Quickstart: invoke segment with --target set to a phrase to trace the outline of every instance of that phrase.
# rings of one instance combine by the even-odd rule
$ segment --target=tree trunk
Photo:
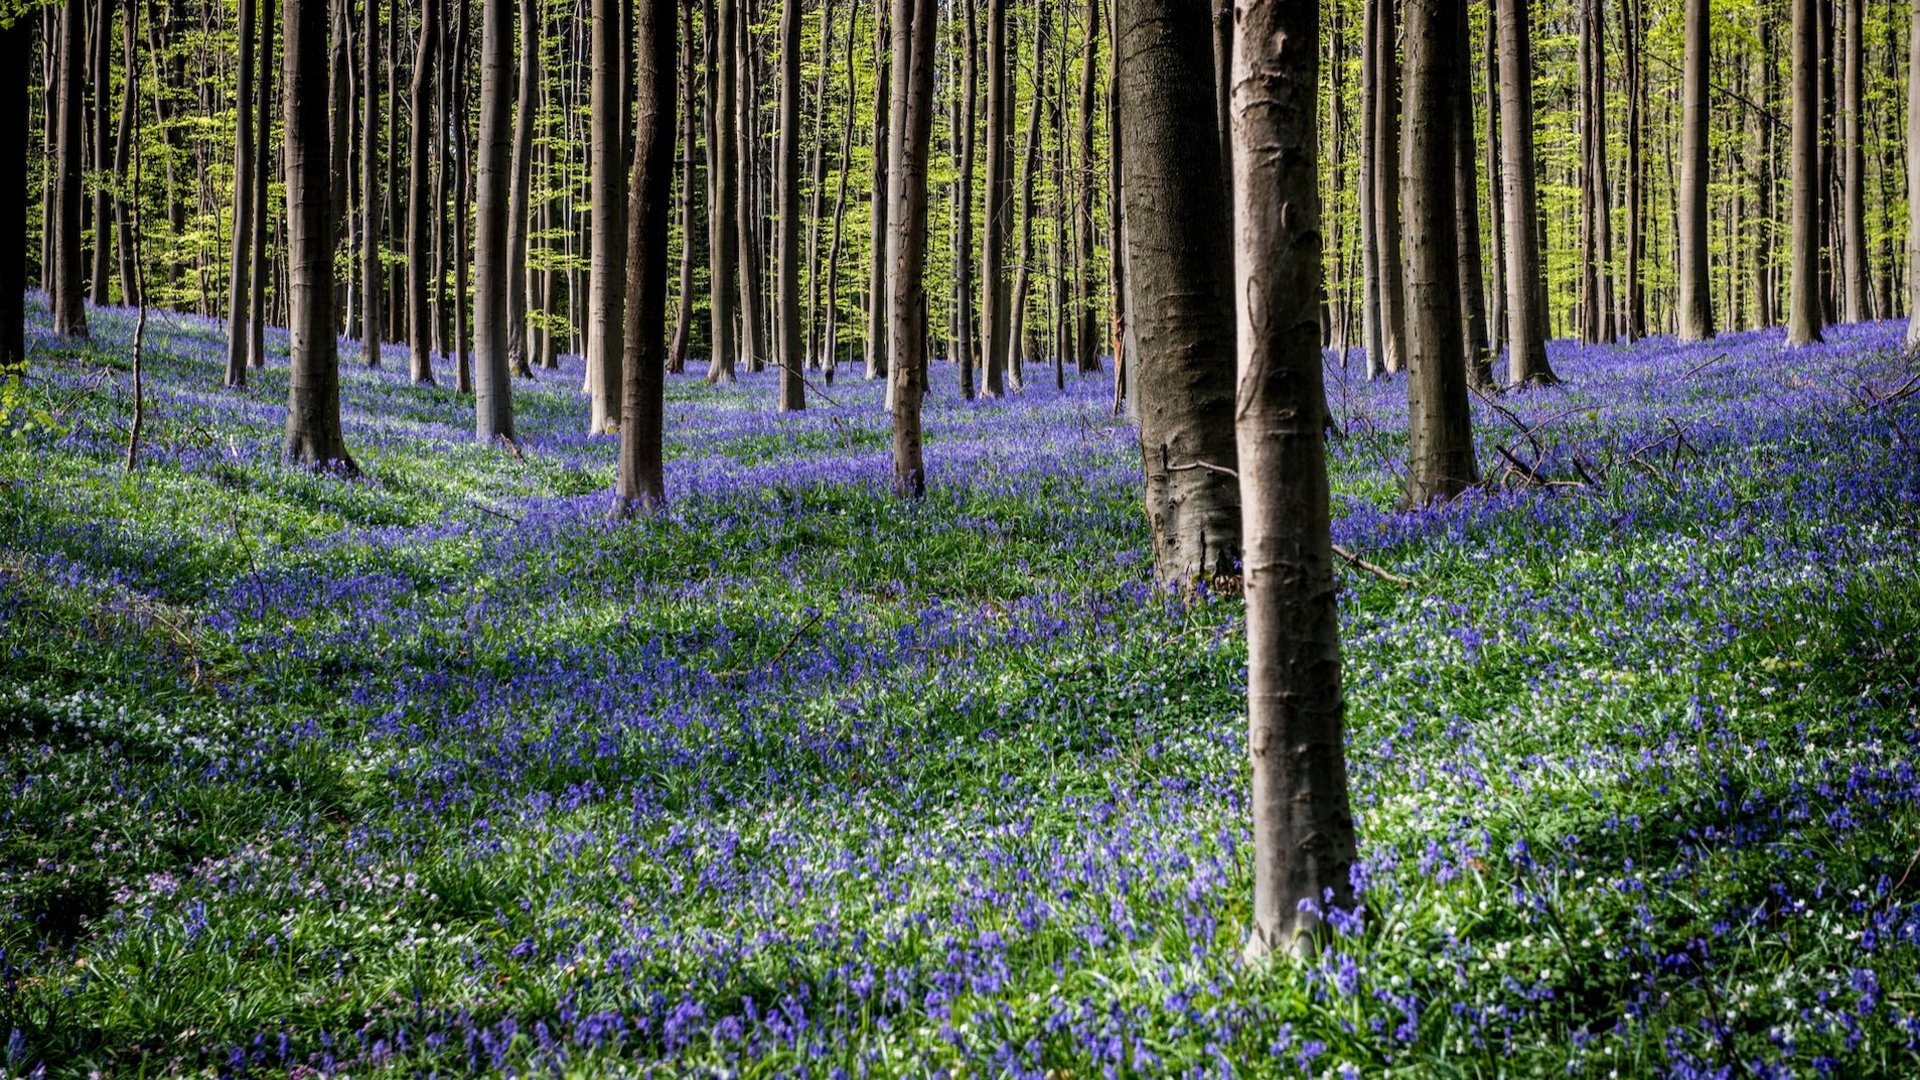
[[[453,248],[453,298],[449,308],[452,316],[456,382],[456,393],[467,394],[474,392],[471,370],[469,307],[471,267],[470,246],[473,170],[467,94],[470,86],[470,0],[459,0],[449,111],[454,144],[453,160],[457,169],[451,227]]]
[[[139,92],[135,51],[140,3],[136,0],[128,0],[122,24],[123,83],[117,129],[114,141],[114,175],[118,183],[126,184],[125,195],[114,199],[118,269],[123,303],[130,306],[144,306],[135,251],[132,202],[139,195],[132,189],[128,165],[130,149],[136,136],[136,96]]]
[[[1503,179],[1500,118],[1498,19],[1490,4],[1485,23],[1485,126],[1487,142],[1484,161],[1488,170],[1487,188],[1490,256],[1483,255],[1485,268],[1491,279],[1487,286],[1487,311],[1488,361],[1484,375],[1489,388],[1497,384],[1491,368],[1506,344],[1506,294],[1504,268],[1505,236],[1503,224]]]
[[[621,37],[619,0],[592,0],[590,39],[591,58],[590,107],[591,124],[590,265],[588,312],[588,384],[591,400],[589,432],[596,434],[608,433],[618,424],[624,321],[622,288],[626,278],[626,237],[621,218],[626,196],[624,113],[626,98],[621,77],[624,43]]]
[[[713,343],[707,382],[719,384],[735,382],[738,347],[735,337],[736,301],[736,242],[738,207],[738,172],[737,143],[728,132],[734,113],[733,100],[737,87],[733,40],[738,17],[737,0],[720,0],[717,10],[710,5],[707,9],[707,44],[713,76],[709,98],[707,136],[713,176],[709,218],[711,314]]]
[[[1644,135],[1646,107],[1643,0],[1622,0],[1622,51],[1627,73],[1627,211],[1628,231],[1625,264],[1625,287],[1624,334],[1629,342],[1646,337],[1646,311],[1643,269],[1646,251],[1645,213],[1647,169],[1644,148]]]
[[[1008,307],[1007,334],[1010,344],[1007,356],[1015,386],[1020,385],[1025,324],[1031,287],[1033,255],[1034,192],[1040,163],[1042,96],[1036,91],[1029,113],[1018,207],[1019,235],[1014,282]],[[1050,23],[1040,18],[1036,31],[1035,88],[1047,85],[1050,53]]]
[[[800,301],[800,134],[801,0],[783,0],[780,33],[780,66],[778,195],[778,310],[780,382],[779,412],[804,411],[804,314]]]
[[[681,238],[675,322],[668,349],[664,370],[676,374],[684,372],[694,316],[693,295],[693,273],[695,242],[695,186],[697,179],[694,157],[697,144],[694,89],[697,71],[692,54],[693,6],[684,6],[685,26],[680,41],[679,66],[687,81],[681,95],[681,141],[684,155],[680,160],[680,177],[678,211]]]
[[[259,0],[263,4],[259,17],[261,59],[256,100],[256,160],[252,171],[253,189],[253,253],[250,273],[249,366],[257,369],[265,367],[266,356],[264,338],[268,266],[268,203],[272,156],[270,151],[275,98],[273,85],[275,0]]]
[[[1864,105],[1863,76],[1863,0],[1845,0],[1845,37],[1841,51],[1841,125],[1842,179],[1841,247],[1843,258],[1843,319],[1848,322],[1860,322],[1869,319],[1867,251],[1864,190],[1866,181],[1861,111]]]
[[[1006,388],[1005,373],[1010,350],[1020,348],[1014,327],[1013,299],[1008,288],[1005,261],[1011,235],[1011,157],[1008,140],[1014,103],[1008,76],[1007,0],[987,0],[987,24],[985,50],[987,69],[985,136],[986,143],[985,230],[982,241],[980,290],[983,395],[990,398],[1002,395]],[[1035,109],[1040,97],[1036,83]]]
[[[521,38],[512,150],[511,196],[508,213],[507,266],[507,354],[510,370],[517,377],[532,378],[529,343],[528,282],[529,232],[532,224],[530,207],[534,132],[537,124],[537,98],[540,79],[540,40],[537,8],[533,0],[518,0]]]
[[[1323,425],[1324,401],[1318,322],[1321,228],[1317,182],[1317,2],[1244,4],[1233,63],[1234,219],[1238,224],[1234,296],[1239,298],[1239,387],[1236,427],[1242,454],[1238,489],[1244,509],[1249,748],[1254,859],[1253,924],[1245,952],[1251,960],[1276,951],[1300,956],[1312,950],[1328,906],[1353,907],[1351,872],[1358,855],[1344,762],[1344,718]]]
[[[473,317],[475,340],[475,438],[483,444],[513,439],[512,368],[509,355],[511,262],[509,233],[513,180],[513,130],[510,120],[510,99],[514,91],[514,0],[483,0],[478,172]]]
[[[825,379],[830,386],[835,373],[838,345],[839,289],[840,279],[839,270],[844,218],[847,202],[848,178],[851,171],[851,154],[855,100],[855,76],[854,55],[859,7],[856,0],[850,6],[844,70],[846,79],[844,95],[843,124],[838,178],[826,273],[828,293],[824,336],[825,344]]]
[[[30,91],[34,11],[20,12],[12,26],[0,28],[0,206],[13,208],[0,229],[0,249],[8,253],[0,262],[0,379],[23,372],[26,362],[24,337],[25,315],[24,293],[27,287],[27,177],[30,131]]]
[[[1792,142],[1790,163],[1792,194],[1790,230],[1792,244],[1787,339],[1789,345],[1802,346],[1822,340],[1823,319],[1820,266],[1819,118],[1817,32],[1818,0],[1792,0]]]
[[[627,222],[629,230],[624,339],[628,351],[623,367],[622,416],[614,518],[653,512],[665,505],[662,443],[669,221],[675,153],[675,110],[676,0],[639,0],[634,28],[638,45],[634,148],[637,182],[632,185]]]
[[[1095,89],[1097,78],[1097,48],[1101,0],[1088,0],[1086,7],[1086,29],[1081,61],[1078,140],[1079,154],[1075,216],[1076,268],[1073,307],[1077,324],[1075,331],[1078,369],[1085,374],[1100,370],[1097,324],[1093,303],[1092,282],[1094,255],[1093,209],[1095,197],[1094,143]]]
[[[1915,107],[1920,101],[1920,4],[1914,4],[1910,18],[1907,85],[1906,148],[1906,180],[1909,193],[1920,192],[1920,107]],[[1920,198],[1909,197],[1906,240],[1907,278],[1906,283],[1908,324],[1905,345],[1910,356],[1920,351]],[[1796,149],[1798,149],[1798,107],[1796,103]],[[1796,248],[1796,267],[1799,262]]]
[[[1406,6],[1407,77],[1402,188],[1407,247],[1409,464],[1403,505],[1415,509],[1451,499],[1477,482],[1465,368],[1458,354],[1462,341],[1459,251],[1454,180],[1456,98],[1463,97],[1462,76],[1466,68],[1455,61],[1465,15],[1465,0],[1409,0]]]
[[[1583,340],[1589,343],[1611,343],[1616,339],[1611,268],[1611,194],[1607,155],[1605,30],[1603,0],[1582,0],[1580,13],[1582,130],[1582,213],[1584,242],[1582,313]]]
[[[887,375],[890,295],[887,275],[888,215],[891,209],[889,192],[890,118],[892,65],[887,56],[889,33],[889,6],[894,0],[875,0],[875,74],[873,170],[870,221],[870,275],[865,375],[870,380]]]
[[[1234,0],[1213,0],[1212,23],[1214,72],[1215,110],[1223,183],[1230,217],[1233,179],[1231,129],[1230,121],[1231,79],[1234,33]]]
[[[1452,209],[1456,238],[1458,288],[1467,380],[1478,389],[1493,389],[1492,362],[1482,277],[1483,257],[1479,224],[1479,196],[1474,133],[1473,98],[1468,74],[1473,70],[1469,21],[1463,14],[1453,22],[1446,63],[1454,70],[1448,118],[1448,135],[1451,142],[1453,204]]]
[[[85,266],[83,258],[85,123],[85,38],[86,0],[64,0],[61,19],[59,119],[56,137],[57,204],[52,306],[55,333],[67,337],[88,338],[89,332],[83,297]]]
[[[979,89],[979,36],[977,22],[977,0],[964,0],[963,102],[960,108],[960,130],[957,149],[956,210],[954,229],[954,260],[956,312],[956,356],[959,366],[960,393],[964,400],[974,400],[976,357],[978,348],[973,291],[975,285],[973,273],[974,259],[973,215],[976,136]]]
[[[1750,292],[1753,298],[1752,325],[1759,329],[1775,324],[1775,293],[1773,272],[1775,172],[1774,153],[1774,122],[1771,112],[1771,74],[1774,62],[1771,13],[1763,9],[1758,14],[1758,57],[1747,65],[1749,90],[1756,106],[1747,110],[1747,133],[1754,146],[1753,165],[1750,179],[1755,191],[1753,220],[1748,225],[1752,257]]]
[[[1680,188],[1677,196],[1679,225],[1677,333],[1681,341],[1701,341],[1715,336],[1708,250],[1708,135],[1707,66],[1710,62],[1710,0],[1685,0],[1685,66],[1682,89],[1682,131]]]
[[[238,388],[246,386],[249,331],[249,266],[253,245],[253,182],[251,171],[255,165],[253,110],[255,15],[254,0],[239,0],[237,12],[237,63],[233,230],[230,265],[230,294],[225,386]]]
[[[1399,145],[1401,127],[1398,62],[1395,55],[1394,0],[1367,0],[1373,35],[1368,44],[1370,103],[1374,136],[1374,166],[1371,171],[1372,224],[1375,231],[1376,266],[1383,372],[1396,373],[1403,369],[1407,345],[1401,211]]]
[[[286,176],[290,286],[290,343],[289,400],[283,452],[286,462],[352,474],[358,472],[345,448],[341,425],[335,326],[333,317],[335,229],[329,137],[329,16],[327,0],[287,0],[283,24]]]
[[[758,111],[755,90],[751,19],[740,19],[735,27],[736,71],[738,75],[733,100],[733,123],[740,173],[739,206],[735,209],[741,350],[745,351],[749,372],[762,372],[766,364],[765,303],[761,242],[760,177],[755,154]]]
[[[381,253],[383,241],[382,198],[380,191],[379,152],[381,76],[380,69],[380,0],[364,0],[363,64],[362,165],[362,336],[366,365],[373,369],[381,366],[381,349],[385,319],[383,307],[386,291]]]
[[[93,101],[90,117],[92,140],[91,168],[104,174],[116,165],[109,117],[111,93],[111,50],[114,0],[95,0],[91,56]],[[111,197],[108,183],[94,183],[92,198],[92,275],[88,297],[97,305],[110,304],[109,273],[111,245]]]
[[[435,339],[429,293],[430,215],[437,215],[435,204],[430,200],[428,180],[431,103],[430,94],[437,58],[439,4],[443,0],[423,0],[420,36],[410,88],[410,98],[413,120],[409,133],[408,256],[407,267],[408,285],[410,376],[415,383],[433,384],[432,352]]]
[[[889,353],[892,364],[892,457],[896,495],[916,499],[925,494],[925,467],[921,436],[921,402],[925,387],[925,262],[928,229],[927,190],[932,121],[936,25],[936,0],[892,0],[892,92],[889,139],[889,172],[892,201],[887,244]],[[990,0],[996,7],[1005,0]]]
[[[1154,546],[1156,579],[1166,587],[1182,588],[1234,575],[1241,555],[1240,494],[1235,480],[1233,256],[1218,137],[1210,19],[1203,5],[1154,0],[1119,0],[1115,10],[1121,121],[1126,150],[1121,166],[1127,225],[1127,264],[1137,305],[1131,311],[1142,453],[1145,503]]]
[[[1545,348],[1547,334],[1542,272],[1539,211],[1536,184],[1532,95],[1532,59],[1526,0],[1497,0],[1500,35],[1501,104],[1503,137],[1504,209],[1510,383],[1519,386],[1550,384],[1558,381],[1548,364]]]

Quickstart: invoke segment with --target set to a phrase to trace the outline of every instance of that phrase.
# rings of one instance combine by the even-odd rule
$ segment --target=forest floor
[[[347,442],[367,476],[351,483],[278,466],[286,339],[247,393],[222,391],[219,324],[156,314],[147,329],[149,416],[141,468],[124,474],[132,314],[95,310],[93,345],[55,342],[34,299],[31,367],[0,456],[0,1074],[456,1075],[472,1072],[865,1075],[1917,1075],[1920,1066],[1920,402],[1895,324],[1834,328],[1829,345],[1786,352],[1777,333],[1728,335],[1711,344],[1551,350],[1566,385],[1475,405],[1481,467],[1505,480],[1429,513],[1393,513],[1405,423],[1404,386],[1330,368],[1336,541],[1412,584],[1340,566],[1352,785],[1364,853],[1359,918],[1311,964],[1242,965],[1249,882],[1241,603],[1229,596],[1182,603],[1151,590],[1133,429],[1109,415],[1106,376],[965,404],[941,365],[927,412],[928,498],[912,506],[891,498],[880,387],[844,375],[801,416],[775,416],[771,374],[714,390],[692,375],[668,379],[668,514],[607,525],[615,442],[585,436],[578,361],[514,387],[525,460],[474,446],[467,400],[407,383],[402,350],[378,373],[343,355]]]

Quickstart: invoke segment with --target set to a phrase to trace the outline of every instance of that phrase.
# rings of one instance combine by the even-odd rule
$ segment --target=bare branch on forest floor
[[[1721,352],[1695,365],[1682,374],[1681,380],[1687,379],[1708,367],[1728,357],[1727,353]]]
[[[1361,558],[1351,551],[1338,544],[1331,544],[1333,553],[1355,567],[1391,583],[1404,587],[1412,587],[1415,583],[1412,579],[1395,573]]]
[[[820,622],[824,618],[825,610],[816,610],[811,617],[792,633],[775,653],[763,661],[756,662],[755,667],[769,668],[787,655],[802,636]],[[750,669],[740,668],[716,673],[723,678],[747,674]]]

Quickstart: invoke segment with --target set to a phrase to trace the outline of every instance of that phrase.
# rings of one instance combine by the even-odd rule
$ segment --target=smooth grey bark
[[[833,221],[830,233],[826,276],[828,295],[823,333],[825,378],[830,386],[835,374],[839,337],[839,269],[842,246],[844,218],[848,200],[848,178],[851,172],[851,157],[855,96],[855,75],[854,56],[859,8],[857,1],[850,5],[844,69],[845,79],[843,123]]]
[[[1708,249],[1708,135],[1707,66],[1710,62],[1710,0],[1685,0],[1685,62],[1682,87],[1681,173],[1677,213],[1679,221],[1677,331],[1680,341],[1698,341],[1712,338],[1715,332]]]
[[[873,161],[871,186],[869,287],[867,311],[868,319],[865,360],[865,378],[876,379],[885,376],[888,370],[889,290],[887,275],[888,215],[891,209],[889,192],[890,118],[892,65],[887,56],[891,0],[875,0],[875,95],[873,105]]]
[[[514,91],[514,21],[516,0],[483,0],[478,172],[473,310],[476,440],[484,444],[513,439],[512,369],[508,351],[510,314],[508,298],[512,273],[508,235],[511,206],[513,134],[509,108]]]
[[[589,432],[604,435],[618,424],[623,344],[626,237],[622,219],[627,190],[626,137],[624,119],[626,97],[621,76],[625,44],[620,32],[622,19],[619,0],[591,0],[590,55],[591,169],[590,180],[590,253],[588,311],[588,385],[591,398]]]
[[[1817,32],[1817,0],[1792,0],[1792,139],[1790,165],[1792,204],[1790,219],[1791,267],[1788,310],[1787,343],[1793,347],[1822,341],[1823,313],[1820,262],[1819,122]]]
[[[250,264],[253,242],[253,183],[251,172],[255,162],[253,110],[256,16],[253,0],[239,0],[237,12],[236,131],[235,142],[233,230],[230,261],[227,352],[224,386],[238,388],[246,386],[247,362]]]
[[[821,26],[819,50],[812,95],[813,123],[813,145],[810,153],[806,256],[804,264],[808,294],[805,318],[805,365],[810,370],[819,370],[822,366],[820,335],[821,329],[821,304],[820,239],[822,230],[826,164],[827,76],[832,61],[834,38],[834,0],[826,0],[821,9]]]
[[[1487,185],[1490,257],[1485,258],[1486,273],[1491,277],[1487,284],[1487,327],[1489,359],[1485,375],[1489,384],[1493,384],[1492,364],[1505,346],[1506,322],[1504,262],[1503,183],[1500,117],[1498,21],[1490,7],[1485,22],[1485,113]]]
[[[766,362],[765,303],[761,242],[762,221],[760,183],[756,153],[759,110],[757,104],[751,21],[743,18],[736,24],[737,80],[733,102],[733,129],[738,147],[740,204],[736,211],[736,264],[739,294],[740,344],[750,372],[763,371]]]
[[[273,74],[275,70],[274,51],[275,0],[260,0],[263,6],[259,16],[260,36],[260,74],[256,97],[256,158],[253,170],[253,253],[250,274],[251,288],[250,293],[248,365],[252,368],[264,368],[266,359],[264,329],[266,320],[268,212],[269,176],[272,171],[270,148],[275,101]]]
[[[1841,95],[1840,108],[1842,176],[1841,234],[1842,276],[1842,318],[1849,323],[1869,319],[1867,248],[1865,220],[1865,160],[1862,134],[1863,82],[1863,0],[1845,0],[1844,39],[1841,48]]]
[[[1920,192],[1920,4],[1914,4],[1910,18],[1907,91],[1906,140],[1906,178],[1908,192]],[[1920,198],[1909,198],[1906,243],[1906,298],[1908,322],[1905,344],[1909,355],[1920,351]]]
[[[1375,158],[1370,174],[1376,274],[1382,354],[1380,370],[1396,374],[1405,366],[1406,334],[1402,208],[1399,186],[1401,172],[1399,137],[1401,129],[1399,66],[1396,55],[1393,0],[1366,0],[1372,35],[1366,56]]]
[[[326,0],[286,0],[283,24],[285,131],[291,365],[289,373],[289,402],[282,457],[287,462],[351,475],[358,472],[345,447],[341,428],[336,329],[333,320],[335,232],[332,203],[329,116],[329,14]]]
[[[707,44],[713,75],[708,105],[709,121],[707,129],[712,176],[712,197],[709,209],[709,245],[712,330],[712,354],[706,379],[709,383],[723,384],[735,382],[738,346],[735,338],[736,300],[736,218],[738,211],[738,168],[737,143],[729,134],[737,83],[733,41],[738,13],[736,0],[721,0],[717,8],[707,7]]]
[[[1026,130],[1017,212],[1018,232],[1014,274],[1007,323],[1009,377],[1017,389],[1023,376],[1021,365],[1027,333],[1025,327],[1033,276],[1034,250],[1033,234],[1036,179],[1040,168],[1041,138],[1040,126],[1044,105],[1043,96],[1037,92],[1031,101]],[[1051,26],[1048,19],[1038,19],[1035,36],[1035,87],[1044,87],[1050,78]]]
[[[680,68],[686,82],[680,92],[681,143],[684,155],[680,160],[680,185],[677,208],[680,225],[681,245],[678,263],[677,306],[665,364],[665,371],[684,373],[694,317],[693,292],[693,271],[695,247],[695,186],[698,180],[695,163],[695,148],[697,144],[696,108],[696,79],[700,78],[693,56],[693,5],[682,7],[685,23],[680,39]]]
[[[362,336],[366,367],[377,368],[381,366],[381,349],[385,319],[383,305],[386,295],[382,259],[383,229],[379,163],[380,99],[382,82],[380,70],[380,0],[364,0],[364,14],[362,71],[364,80],[361,141],[362,265]]]
[[[65,337],[88,338],[89,332],[83,297],[85,267],[83,259],[85,124],[85,53],[84,48],[85,0],[64,0],[60,21],[59,117],[56,134],[56,200],[52,313],[55,333]]]
[[[1097,321],[1094,309],[1092,283],[1094,252],[1093,208],[1095,199],[1094,138],[1097,72],[1097,44],[1100,34],[1100,11],[1103,0],[1088,0],[1085,6],[1086,18],[1085,40],[1081,58],[1077,173],[1074,237],[1076,249],[1073,306],[1076,321],[1075,338],[1078,370],[1083,373],[1097,372],[1100,368]]]
[[[893,391],[891,451],[896,495],[913,500],[924,496],[926,477],[921,428],[921,402],[925,391],[926,301],[924,278],[928,229],[927,191],[932,123],[936,17],[935,0],[892,0],[892,94],[889,137],[890,212],[887,251],[889,351]]]
[[[107,172],[114,165],[112,132],[108,121],[111,83],[111,50],[114,0],[95,0],[91,40],[91,72],[92,106],[89,116],[92,146],[90,167],[100,173]],[[92,274],[88,296],[97,306],[109,303],[109,272],[111,245],[111,198],[108,184],[91,183],[92,231]]]
[[[440,0],[423,0],[421,29],[410,86],[410,100],[413,118],[409,131],[407,281],[410,376],[415,383],[432,384],[434,380],[432,357],[436,335],[433,329],[429,285],[431,215],[438,213],[430,199],[428,182],[431,97],[440,31],[438,21]]]
[[[24,337],[27,241],[28,162],[31,112],[29,102],[32,45],[36,11],[19,13],[11,27],[0,28],[0,206],[15,208],[0,229],[0,249],[9,253],[0,260],[0,378],[24,372],[26,361]]]
[[[1344,758],[1344,714],[1323,427],[1324,401],[1318,319],[1321,231],[1318,188],[1317,71],[1318,0],[1240,0],[1233,70],[1234,208],[1239,381],[1236,430],[1241,452],[1239,491],[1244,511],[1248,710],[1254,886],[1247,959],[1312,952],[1329,905],[1353,907],[1351,872],[1358,854]]]
[[[1235,575],[1241,555],[1241,514],[1234,434],[1234,261],[1217,126],[1211,23],[1206,6],[1162,0],[1117,0],[1115,9],[1121,123],[1126,152],[1121,162],[1128,272],[1132,287],[1130,364],[1134,365],[1143,464],[1144,500],[1154,548],[1156,579],[1166,587],[1183,588]]]
[[[779,141],[777,167],[778,203],[778,292],[777,317],[780,369],[779,412],[804,411],[804,314],[800,301],[800,130],[801,0],[782,0],[780,35]]]
[[[1645,292],[1643,268],[1646,251],[1645,209],[1646,205],[1647,170],[1644,146],[1646,99],[1642,0],[1622,0],[1622,54],[1626,69],[1627,114],[1626,167],[1627,237],[1625,259],[1625,297],[1622,332],[1628,341],[1637,341],[1646,335]]]
[[[1452,20],[1452,38],[1446,62],[1455,70],[1448,121],[1453,173],[1453,218],[1455,227],[1460,314],[1468,382],[1480,389],[1493,389],[1492,363],[1482,270],[1484,263],[1479,224],[1479,194],[1474,133],[1473,98],[1469,74],[1473,71],[1469,20],[1465,16]]]
[[[1508,326],[1509,381],[1516,386],[1550,384],[1558,381],[1548,364],[1545,347],[1547,333],[1535,160],[1532,94],[1532,57],[1526,0],[1497,0],[1501,81],[1501,124],[1503,132],[1504,216]]]
[[[123,78],[118,121],[113,143],[115,182],[130,185],[129,157],[136,135],[136,96],[139,92],[137,56],[135,52],[140,4],[135,0],[128,0],[122,24],[122,64]],[[136,241],[133,220],[133,202],[139,195],[129,186],[112,199],[116,236],[116,247],[122,304],[145,307],[141,286],[141,276],[135,251]]]
[[[1356,194],[1361,272],[1361,294],[1362,342],[1367,380],[1372,381],[1384,374],[1385,338],[1380,300],[1379,234],[1374,207],[1374,174],[1378,166],[1379,136],[1376,131],[1374,100],[1377,91],[1373,71],[1373,42],[1376,35],[1377,4],[1362,3],[1360,142]]]
[[[1581,14],[1582,69],[1582,209],[1585,256],[1582,261],[1583,340],[1592,343],[1611,343],[1617,338],[1612,270],[1611,187],[1607,154],[1608,130],[1606,111],[1606,61],[1604,0],[1582,0]]]
[[[676,0],[640,0],[635,15],[637,89],[634,144],[636,182],[631,187],[627,217],[629,250],[624,342],[628,351],[623,365],[622,416],[613,518],[658,511],[666,502],[662,452],[669,228],[675,153],[675,112]]]
[[[1007,0],[987,0],[985,145],[986,177],[984,186],[985,224],[982,240],[980,283],[980,322],[982,350],[982,395],[991,399],[1005,393],[1009,350],[1021,346],[1013,329],[1013,301],[1007,282],[1006,256],[1011,236],[1012,186],[1009,134],[1014,103],[1008,76]],[[1037,88],[1035,108],[1039,109]]]
[[[964,22],[963,84],[957,157],[955,240],[954,245],[956,358],[959,365],[959,386],[962,399],[973,400],[976,392],[976,360],[978,331],[973,297],[975,248],[973,229],[974,182],[979,88],[979,37],[977,21],[977,0],[964,0],[962,7]]]
[[[541,77],[539,28],[537,10],[533,0],[518,0],[520,25],[519,76],[514,115],[511,186],[508,211],[507,268],[507,352],[509,366],[514,376],[532,378],[529,342],[528,279],[529,234],[532,223],[530,206],[534,132],[537,122],[537,99]]]
[[[1408,362],[1409,460],[1403,505],[1415,509],[1451,499],[1477,482],[1462,343],[1458,232],[1455,220],[1455,100],[1463,94],[1464,67],[1454,62],[1461,23],[1465,20],[1465,0],[1407,0],[1406,17],[1407,66],[1402,189],[1406,242]]]

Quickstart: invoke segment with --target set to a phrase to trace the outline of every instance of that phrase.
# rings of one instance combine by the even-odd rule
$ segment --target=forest
[[[1920,197],[1920,4],[1878,0],[0,0],[0,1076],[1403,1077],[1909,1077],[1920,1071]]]

